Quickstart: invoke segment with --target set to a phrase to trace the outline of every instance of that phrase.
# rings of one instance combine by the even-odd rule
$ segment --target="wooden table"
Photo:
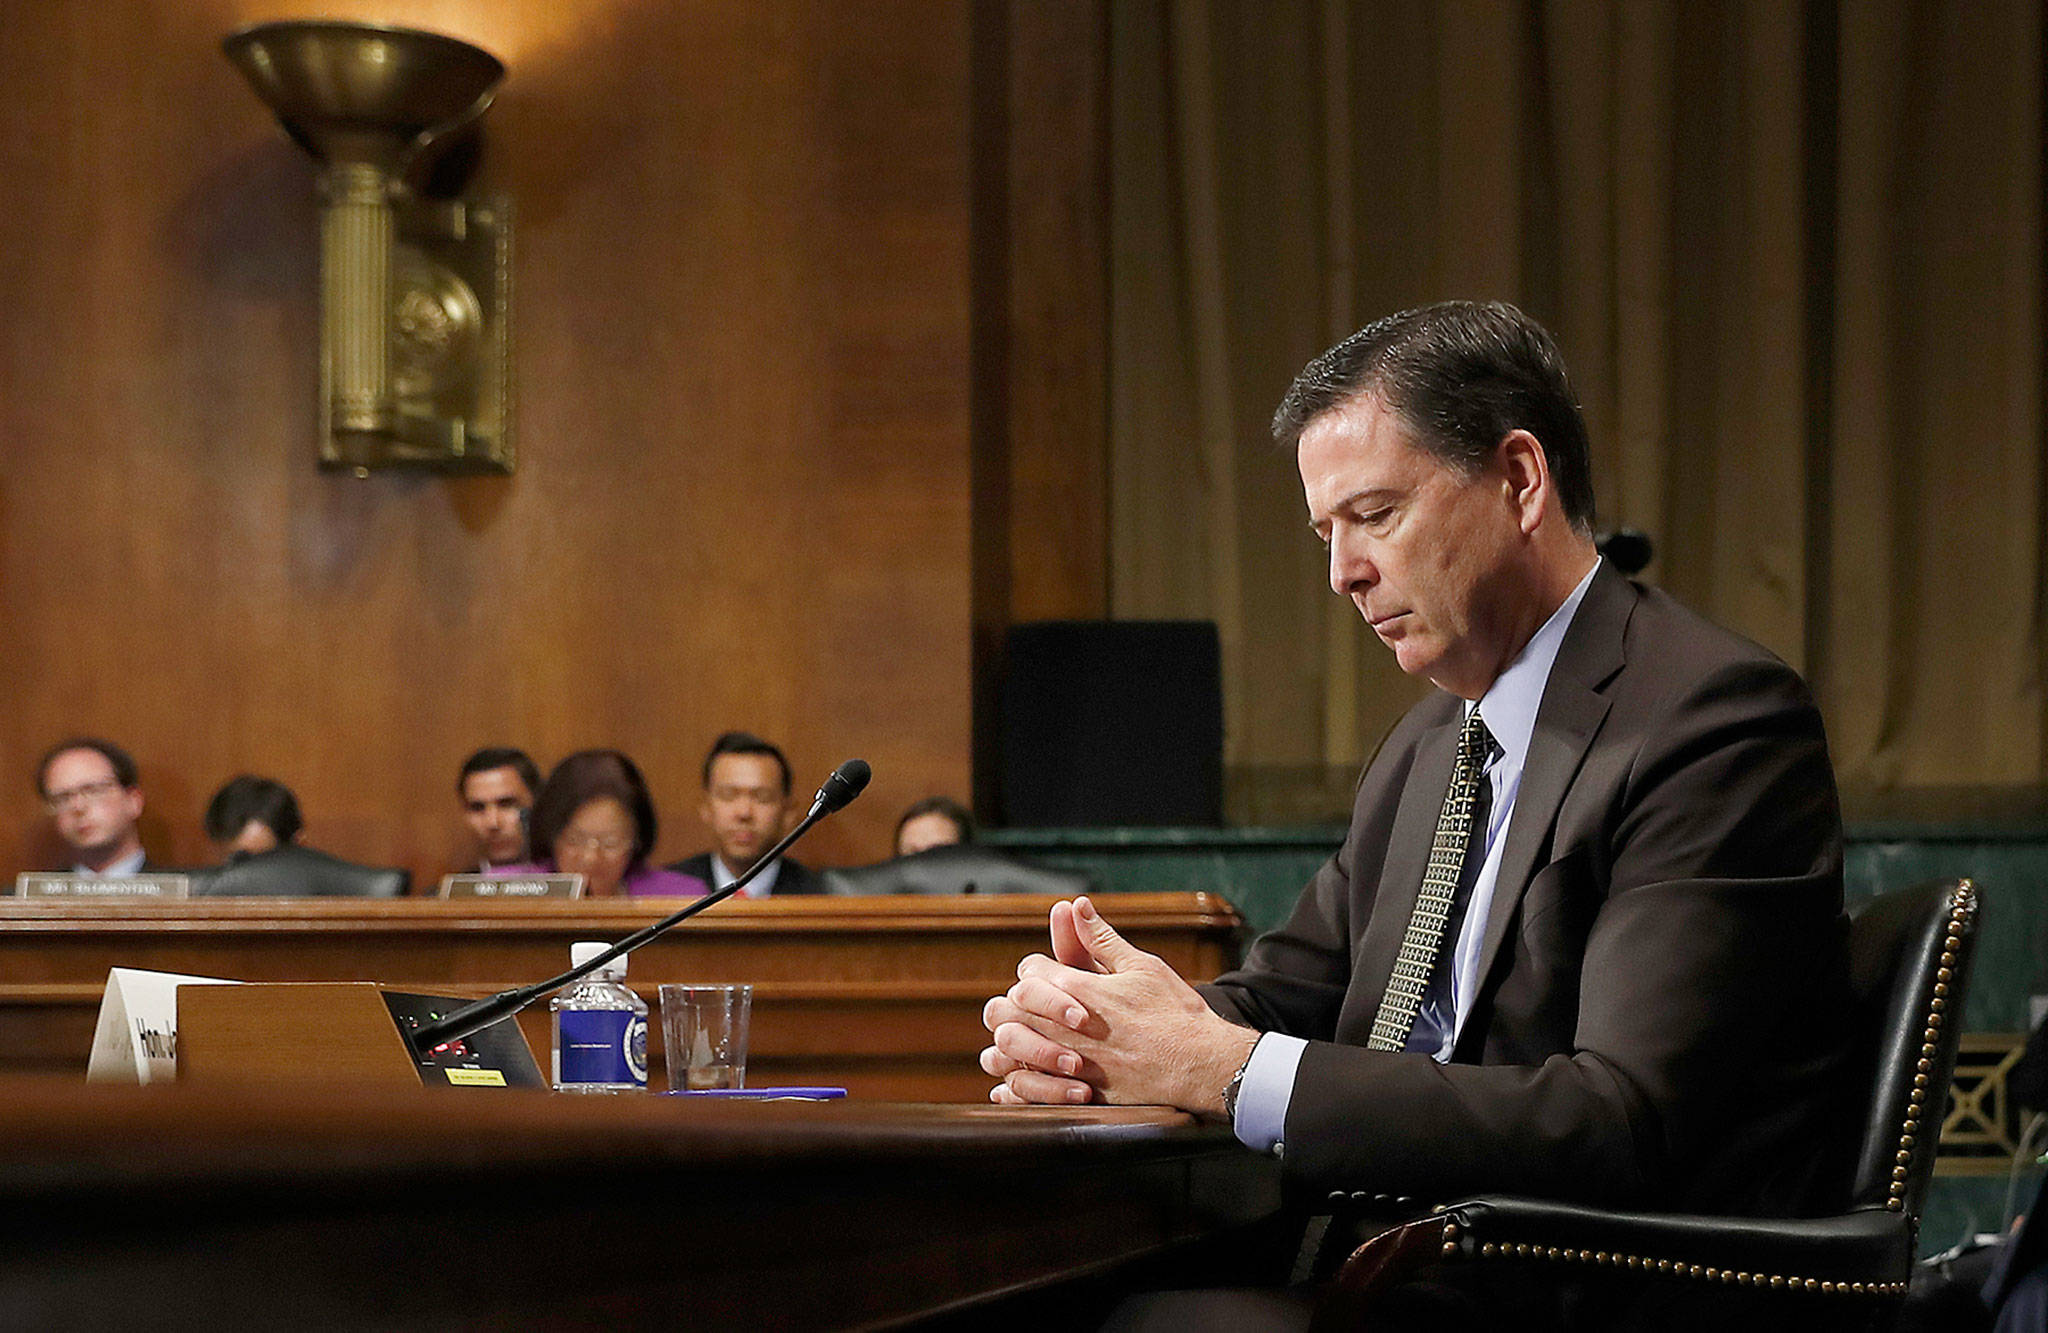
[[[1061,1311],[1071,1290],[1111,1291],[1135,1262],[1167,1275],[1192,1243],[1272,1217],[1279,1204],[1276,1163],[1180,1113],[1148,1108],[1015,1109],[870,1103],[714,1104],[648,1095],[583,1098],[531,1092],[406,1090],[378,1095],[237,1094],[197,1087],[124,1088],[19,1078],[0,1081],[0,1309],[9,1328],[828,1328],[888,1326],[1038,1288]]]
[[[749,1083],[843,1085],[859,1096],[905,1101],[984,1101],[989,1083],[974,1061],[986,1038],[978,1018],[985,999],[1011,984],[1019,957],[1046,948],[1047,897],[974,895],[961,897],[795,898],[723,902],[632,956],[629,982],[650,1001],[650,1065],[659,1084],[662,1069],[655,990],[661,982],[752,982],[755,988]],[[680,905],[630,901],[248,900],[110,903],[0,899],[0,1073],[83,1072],[107,971],[117,965],[252,981],[374,980],[404,990],[477,996],[551,976],[567,967],[571,942],[616,940]],[[1160,954],[1191,979],[1211,978],[1235,961],[1237,914],[1214,894],[1118,894],[1104,904],[1110,919],[1139,946]],[[551,1045],[545,1004],[523,1014],[521,1023],[544,1071]]]

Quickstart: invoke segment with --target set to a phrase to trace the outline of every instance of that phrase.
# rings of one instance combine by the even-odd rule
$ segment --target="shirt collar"
[[[742,895],[750,897],[768,894],[779,876],[780,863],[779,859],[762,868],[757,876],[742,891]],[[739,877],[723,861],[715,851],[711,856],[711,864],[714,890],[721,890],[733,883]]]
[[[1567,631],[1601,563],[1597,559],[1594,566],[1538,630],[1477,703],[1487,728],[1510,765],[1518,770],[1525,761],[1547,681]]]
[[[133,876],[140,873],[146,861],[146,851],[139,849],[99,871],[94,871],[80,864],[75,864],[72,872],[79,875],[109,878]]]

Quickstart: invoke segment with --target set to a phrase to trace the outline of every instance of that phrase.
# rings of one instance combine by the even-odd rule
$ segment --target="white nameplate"
[[[222,979],[121,968],[110,970],[90,1053],[87,1080],[94,1082],[148,1083],[172,1081],[176,1073],[177,1021],[177,987],[190,984],[241,984]]]
[[[585,879],[583,875],[571,873],[500,876],[477,874],[450,874],[441,880],[440,897],[445,898],[485,898],[506,900],[551,898],[560,899],[580,899],[584,894]]]
[[[190,877],[185,874],[140,873],[132,876],[100,876],[69,873],[47,873],[25,872],[16,877],[14,893],[16,897],[44,899],[54,898],[95,899],[139,898],[184,899],[190,895]]]

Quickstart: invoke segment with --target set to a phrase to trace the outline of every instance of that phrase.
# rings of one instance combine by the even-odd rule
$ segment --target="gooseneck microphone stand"
[[[544,996],[585,977],[611,961],[642,946],[686,920],[739,892],[823,817],[844,807],[860,794],[872,777],[868,762],[854,758],[841,765],[820,788],[805,818],[731,885],[690,902],[685,907],[623,939],[595,957],[549,980],[499,993],[466,1006],[406,1034],[416,1058],[422,1058],[442,1046],[461,1039],[518,1012]]]

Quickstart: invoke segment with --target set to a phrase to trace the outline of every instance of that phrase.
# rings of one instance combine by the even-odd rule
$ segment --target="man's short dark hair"
[[[251,820],[259,821],[270,829],[280,844],[290,843],[302,827],[301,813],[294,794],[286,785],[271,779],[245,774],[231,779],[211,798],[204,815],[204,827],[209,838],[217,843],[226,843],[235,839]]]
[[[718,737],[707,754],[703,764],[702,777],[704,786],[709,789],[712,769],[715,759],[725,755],[760,755],[773,758],[780,772],[784,797],[790,793],[792,782],[792,771],[785,757],[778,747],[760,737],[746,731],[730,731]]]
[[[572,753],[557,764],[539,790],[530,817],[532,855],[552,862],[555,842],[579,809],[592,800],[606,796],[618,801],[627,812],[636,830],[628,871],[641,867],[658,840],[658,820],[647,785],[638,767],[627,755],[615,750],[589,750]]]
[[[466,779],[473,774],[504,768],[512,768],[526,788],[530,796],[539,793],[541,778],[537,765],[524,750],[511,747],[486,747],[475,752],[463,764],[458,776],[457,795],[465,794]]]
[[[959,802],[942,795],[926,797],[908,807],[899,818],[894,833],[899,842],[903,829],[912,820],[928,814],[938,814],[949,820],[956,827],[959,842],[966,843],[973,841],[975,825],[971,812]]]
[[[1296,378],[1275,413],[1271,429],[1277,442],[1292,449],[1313,420],[1363,395],[1376,394],[1412,427],[1422,448],[1468,477],[1478,473],[1510,431],[1524,429],[1540,442],[1566,518],[1580,532],[1590,536],[1595,518],[1588,433],[1557,344],[1539,324],[1508,303],[1453,301],[1407,310],[1375,321],[1311,361]]]
[[[115,778],[123,788],[132,789],[139,784],[139,770],[133,758],[122,748],[107,740],[91,737],[73,737],[54,746],[45,752],[36,770],[36,784],[38,795],[48,799],[46,780],[48,769],[57,757],[74,750],[91,750],[101,755],[111,766]]]

